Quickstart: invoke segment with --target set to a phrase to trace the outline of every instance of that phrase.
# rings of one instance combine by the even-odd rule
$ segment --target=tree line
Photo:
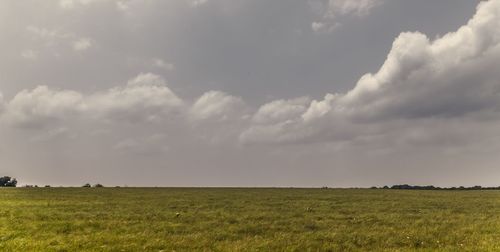
[[[18,182],[16,178],[13,178],[9,176],[2,176],[4,177],[0,177],[0,187],[17,187]],[[82,186],[83,187],[93,187],[98,188],[105,187],[101,184],[96,184],[92,185],[88,183],[87,183]],[[38,187],[38,185],[26,185],[23,187],[30,187],[28,188]],[[51,187],[50,185],[46,185],[43,187]]]
[[[372,189],[384,189],[405,190],[500,190],[500,186],[494,187],[486,187],[478,186],[466,187],[462,186],[456,187],[438,187],[431,185],[423,186],[415,185],[401,184],[403,185],[398,185],[378,187],[372,187]]]
[[[456,187],[437,187],[432,185],[422,186],[417,185],[401,184],[403,185],[398,185],[378,187],[371,187],[371,189],[381,189],[404,190],[500,190],[500,186],[494,187],[486,187],[478,186],[466,187],[462,186]],[[0,187],[16,187],[18,183],[17,179],[9,176],[0,177]],[[104,187],[102,184],[98,184],[92,185],[89,183],[87,183],[82,186],[88,188],[93,187],[97,188]],[[26,187],[37,187],[39,186],[33,185],[26,185]],[[321,187],[324,189],[328,189],[328,187]],[[46,185],[45,187],[50,187],[50,185]]]

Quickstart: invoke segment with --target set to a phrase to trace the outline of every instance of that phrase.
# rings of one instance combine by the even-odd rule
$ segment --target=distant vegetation
[[[456,187],[438,187],[431,185],[423,186],[417,185],[401,184],[403,185],[398,185],[378,187],[370,187],[370,189],[383,189],[406,190],[500,190],[500,186],[494,187],[484,187],[477,185],[478,186],[466,187],[462,186]],[[0,187],[17,187],[17,180],[8,176],[3,176],[5,177],[0,177]],[[95,188],[100,188],[104,187],[103,185],[98,183],[93,185],[86,183],[81,187],[88,188],[94,187]],[[35,187],[39,187],[36,185],[27,185],[23,186],[32,188]],[[328,189],[330,188],[325,186],[320,189]],[[45,185],[46,188],[51,187],[50,185]],[[351,188],[354,189],[364,189],[362,188]],[[120,188],[117,185],[116,188]]]
[[[412,185],[405,184],[401,185],[394,185],[390,187],[386,186],[378,188],[376,187],[372,187],[372,189],[387,189],[408,190],[500,190],[500,186],[496,187],[484,187],[480,186],[466,187],[462,186],[458,187],[436,187],[432,185],[424,186]]]
[[[3,176],[5,177],[0,177],[0,187],[16,187],[17,185],[17,180],[8,176]]]
[[[17,179],[13,178],[12,178],[9,176],[2,176],[4,177],[0,177],[0,187],[17,187],[18,182]],[[105,187],[101,184],[99,183],[93,185],[93,186],[89,183],[87,183],[82,186],[82,187],[86,187],[88,188],[92,187],[97,188],[101,188]],[[38,185],[33,185],[27,184],[22,186],[22,187],[29,188],[36,188],[40,187]],[[52,185],[46,185],[43,187],[48,188],[52,187],[50,186]]]
[[[81,187],[88,188],[92,187],[96,188],[100,188],[104,187],[103,185],[98,183],[99,184],[95,184],[93,187],[90,183],[87,183],[85,184]]]

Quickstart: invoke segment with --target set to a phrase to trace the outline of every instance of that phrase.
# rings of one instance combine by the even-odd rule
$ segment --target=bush
[[[100,188],[105,187],[101,184],[95,184],[94,187],[96,188]]]
[[[81,187],[89,188],[92,186],[88,183],[86,183],[86,184]]]
[[[5,177],[0,177],[0,187],[16,187],[17,185],[17,180],[8,176],[3,176]]]

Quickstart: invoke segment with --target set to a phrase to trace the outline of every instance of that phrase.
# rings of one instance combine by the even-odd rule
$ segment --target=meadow
[[[500,191],[431,191],[348,189],[299,189],[177,188],[2,188],[0,192],[0,251],[500,251]]]

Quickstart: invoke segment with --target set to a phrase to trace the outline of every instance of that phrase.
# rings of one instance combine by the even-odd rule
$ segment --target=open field
[[[429,250],[452,251],[462,250],[473,251],[500,251],[500,191],[428,191],[304,189],[195,189],[153,188],[149,189],[131,188],[19,188],[15,189],[0,189],[0,251],[219,251],[384,251]]]

